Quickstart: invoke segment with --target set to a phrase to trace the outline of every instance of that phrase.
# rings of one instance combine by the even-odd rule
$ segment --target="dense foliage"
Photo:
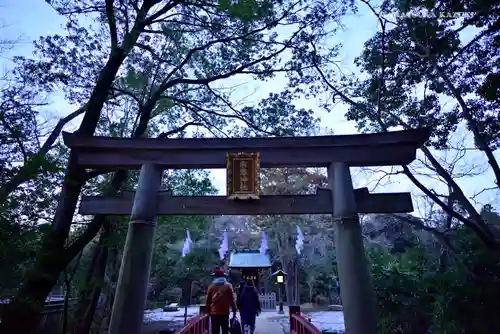
[[[419,244],[397,253],[391,253],[384,249],[377,248],[369,251],[372,262],[372,273],[378,299],[378,308],[380,323],[380,331],[384,333],[424,333],[430,331],[434,333],[486,333],[499,331],[498,323],[495,319],[494,311],[499,305],[500,287],[499,289],[500,271],[498,256],[485,250],[479,239],[471,234],[464,228],[460,227],[453,231],[453,243],[459,253],[451,256],[443,249],[437,253],[431,244],[424,245]],[[488,214],[495,219],[496,224],[500,223],[500,215],[483,210],[484,215]]]

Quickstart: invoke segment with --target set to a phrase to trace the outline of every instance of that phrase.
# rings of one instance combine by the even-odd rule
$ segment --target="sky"
[[[3,70],[8,69],[11,64],[11,57],[15,55],[30,55],[33,50],[32,41],[40,36],[62,32],[61,26],[64,22],[44,0],[0,0],[0,21],[2,37],[7,38],[15,38],[20,37],[21,41],[16,48],[7,53],[0,60],[0,65]],[[344,43],[338,59],[343,70],[357,72],[352,60],[361,52],[364,42],[372,36],[378,29],[378,22],[372,14],[362,6],[358,14],[349,16],[343,20],[345,28],[334,36],[334,43]],[[429,209],[427,202],[421,199],[421,195],[407,178],[403,176],[393,177],[390,182],[380,184],[374,189],[376,179],[371,172],[362,171],[358,169],[352,169],[353,181],[356,187],[368,186],[373,192],[398,192],[409,191],[413,193],[416,210],[415,214],[425,216]],[[336,134],[357,134],[355,123],[345,120],[344,115],[347,109],[345,105],[339,104],[329,113],[318,106],[318,100],[303,100],[296,101],[297,107],[313,109],[317,117],[321,118],[321,125],[324,130],[328,129]],[[478,152],[470,151],[460,161],[458,165],[465,169],[474,164],[485,171],[482,175],[471,178],[461,178],[456,180],[463,188],[465,193],[472,196],[486,188],[493,186],[493,173],[487,166],[484,156]],[[238,90],[235,95],[235,99],[251,95],[244,103],[248,104],[256,103],[271,92],[278,92],[286,83],[278,78],[266,83],[257,82],[248,78],[234,78],[229,81],[231,85],[238,84]],[[64,117],[77,107],[66,104],[62,95],[55,95],[50,106],[45,110],[47,118]],[[489,203],[500,209],[500,195],[498,191],[484,191],[473,200],[479,206]],[[225,194],[225,170],[211,171],[215,186],[219,189],[220,194]],[[438,185],[435,179],[427,177],[421,177],[422,182],[435,188],[437,192],[446,193],[446,188],[442,185]],[[468,147],[473,147],[472,142],[466,131],[459,131],[457,139],[467,138],[465,142]],[[438,153],[439,158],[448,159],[452,156],[453,152]],[[79,125],[76,120],[65,131],[73,131]],[[443,101],[444,108],[453,108],[453,101]],[[498,151],[494,154],[500,158]],[[465,40],[471,36],[464,36]]]

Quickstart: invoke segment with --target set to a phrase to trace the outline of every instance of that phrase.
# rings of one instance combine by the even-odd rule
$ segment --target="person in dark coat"
[[[238,304],[241,306],[240,311],[241,324],[245,333],[245,328],[247,325],[250,329],[250,333],[253,334],[255,330],[255,324],[257,315],[261,312],[260,302],[258,294],[256,289],[252,281],[247,281],[240,294],[238,299]]]
[[[240,299],[240,297],[246,283],[246,281],[242,280],[241,280],[239,284],[236,302],[239,311],[241,309],[241,305],[239,305]]]

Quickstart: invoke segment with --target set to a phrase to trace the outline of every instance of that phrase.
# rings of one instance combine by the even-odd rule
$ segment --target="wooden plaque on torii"
[[[260,199],[260,157],[259,153],[252,153],[240,152],[238,153],[227,153],[226,159],[227,163],[226,173],[227,177],[227,197],[232,200],[237,199],[241,200],[256,199]]]

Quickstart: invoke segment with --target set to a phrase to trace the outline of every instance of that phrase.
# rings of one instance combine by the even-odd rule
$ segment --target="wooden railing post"
[[[296,332],[296,323],[293,317],[291,316],[295,314],[300,315],[301,311],[300,310],[300,306],[298,305],[290,305],[289,308],[289,317],[290,329],[290,333],[294,333],[293,331],[295,330]]]
[[[368,264],[365,253],[362,234],[349,167],[347,163],[335,162],[328,167],[328,179],[332,189],[336,253],[345,323],[346,332],[352,334],[377,334],[377,325],[375,309],[375,297]]]
[[[149,163],[142,166],[136,191],[122,259],[116,291],[116,296],[113,304],[110,325],[109,334],[136,333],[141,333],[143,322],[144,310],[148,289],[152,257],[155,237],[157,204],[158,197],[157,193],[160,188],[162,176],[162,169],[155,165]]]

